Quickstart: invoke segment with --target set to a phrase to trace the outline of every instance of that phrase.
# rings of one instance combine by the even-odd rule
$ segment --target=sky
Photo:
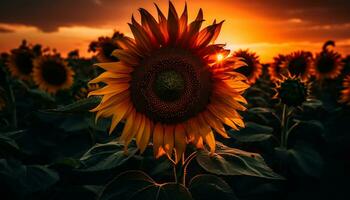
[[[230,50],[247,49],[257,52],[263,62],[268,62],[279,53],[286,54],[292,51],[299,50],[319,51],[326,40],[334,40],[336,44],[336,50],[343,54],[350,54],[350,5],[350,0],[314,0],[310,1],[300,0],[251,0],[247,1],[239,0],[187,0],[190,20],[195,18],[199,8],[203,8],[206,25],[210,24],[215,18],[219,21],[225,20],[217,43],[225,43]],[[22,39],[26,39],[30,43],[39,43],[46,47],[55,48],[64,55],[74,49],[79,49],[82,56],[91,56],[87,51],[89,43],[101,36],[111,36],[114,29],[132,37],[128,25],[133,14],[139,20],[138,8],[145,8],[155,15],[156,11],[154,3],[158,4],[165,14],[167,13],[168,5],[168,0],[49,0],[0,0],[0,52],[7,51],[19,45]],[[179,13],[183,10],[185,0],[172,0]]]

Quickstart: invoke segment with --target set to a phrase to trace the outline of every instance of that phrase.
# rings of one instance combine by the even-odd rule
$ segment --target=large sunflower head
[[[248,78],[249,83],[254,84],[259,77],[261,76],[262,72],[262,65],[260,64],[259,57],[259,56],[255,54],[257,53],[251,52],[247,49],[248,50],[239,50],[233,53],[233,57],[234,56],[238,58],[245,63],[245,65],[235,70],[236,71],[244,75]]]
[[[34,81],[38,86],[41,89],[48,92],[53,94],[60,90],[67,89],[71,87],[73,83],[73,77],[74,73],[72,69],[68,67],[66,62],[63,59],[56,55],[46,55],[38,58],[34,61],[33,76]]]
[[[92,110],[97,112],[96,118],[112,116],[111,133],[121,120],[125,118],[125,125],[120,138],[128,146],[132,138],[136,138],[136,142],[142,153],[151,139],[153,143],[154,151],[156,157],[166,154],[170,157],[174,155],[177,162],[185,150],[188,141],[199,147],[204,147],[203,143],[207,144],[213,153],[215,149],[214,131],[227,138],[223,123],[234,128],[245,126],[237,110],[246,110],[240,103],[247,103],[241,94],[248,86],[245,82],[245,77],[233,71],[241,62],[233,62],[233,58],[227,56],[219,62],[212,57],[223,51],[222,45],[213,44],[219,33],[223,22],[213,24],[201,30],[203,19],[203,13],[201,9],[193,22],[188,23],[187,10],[186,6],[181,16],[178,15],[171,1],[167,19],[157,5],[158,21],[145,9],[140,8],[141,24],[136,21],[133,16],[129,25],[135,39],[125,37],[117,41],[121,48],[114,51],[113,55],[119,58],[119,62],[101,63],[97,64],[106,71],[89,83],[94,83],[102,81],[107,85],[98,90],[89,93],[89,95],[102,95],[103,97],[100,104]]]
[[[341,91],[341,95],[339,101],[341,103],[348,105],[350,105],[350,75],[347,75],[343,81],[343,90]]]
[[[31,78],[31,74],[33,70],[33,60],[35,57],[35,55],[31,49],[27,46],[25,42],[18,48],[12,50],[11,53],[10,57],[8,59],[8,68],[12,76],[16,77],[22,80],[30,80]]]
[[[305,102],[308,96],[309,92],[309,84],[305,81],[303,80],[299,77],[293,76],[289,74],[288,76],[284,76],[276,82],[276,88],[275,86],[276,93],[277,94],[273,97],[279,99],[282,103],[288,106],[299,106],[304,102]]]
[[[280,54],[276,56],[272,59],[274,60],[268,68],[268,72],[272,81],[276,81],[280,79],[282,79],[282,75],[284,74],[282,65],[286,60],[286,56],[281,54]]]
[[[286,57],[286,60],[282,66],[293,76],[295,76],[299,77],[304,80],[308,79],[310,76],[312,68],[312,54],[311,52],[301,51],[295,51],[297,52],[293,52]]]
[[[325,79],[325,78],[329,79],[333,79],[337,77],[341,74],[344,64],[342,61],[341,55],[338,53],[332,50],[325,50],[320,53],[317,54],[313,65],[313,73],[316,77],[318,79]]]

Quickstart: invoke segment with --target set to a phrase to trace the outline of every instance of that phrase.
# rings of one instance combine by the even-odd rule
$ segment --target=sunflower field
[[[348,125],[350,121],[350,56],[338,54],[335,41],[328,41],[315,53],[302,50],[289,53],[276,55],[272,63],[262,63],[258,54],[249,49],[228,49],[222,44],[214,43],[225,23],[215,21],[207,27],[201,26],[204,18],[201,8],[194,19],[188,19],[187,6],[179,13],[170,1],[167,15],[156,5],[158,16],[153,16],[145,9],[140,9],[140,22],[133,17],[129,24],[133,37],[128,37],[117,30],[113,35],[100,37],[90,43],[89,50],[95,55],[90,58],[81,57],[78,50],[73,50],[66,57],[56,50],[25,40],[9,52],[2,52],[0,58],[0,199],[31,199],[60,200],[75,199],[94,200],[240,200],[349,199],[350,137]]]

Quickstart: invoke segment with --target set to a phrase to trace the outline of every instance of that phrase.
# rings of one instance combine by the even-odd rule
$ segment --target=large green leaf
[[[45,167],[37,165],[27,166],[23,165],[17,161],[11,160],[0,159],[0,180],[2,180],[2,184],[4,184],[14,192],[18,192],[17,196],[25,196],[39,191],[43,191],[47,189],[56,183],[60,179],[57,173]]]
[[[269,167],[268,167],[264,160],[259,154],[253,153],[248,152],[233,148],[228,147],[220,143],[217,143],[216,148],[216,152],[213,156],[206,150],[199,150],[196,159],[197,161],[202,168],[211,173],[219,175],[239,175],[252,176],[270,179],[282,179],[284,178],[277,174]]]
[[[7,157],[5,156],[16,154],[20,151],[18,146],[16,142],[12,139],[8,137],[1,135],[0,136],[0,147],[1,151],[0,153],[0,157],[3,156]]]
[[[274,136],[272,134],[273,130],[274,129],[268,126],[262,125],[252,122],[246,122],[245,124],[245,128],[242,129],[238,131],[236,131],[232,129],[229,132],[230,136],[235,139],[241,142],[259,142],[268,140]]]
[[[299,174],[302,174],[314,177],[320,177],[322,171],[323,165],[323,160],[319,153],[312,148],[311,146],[306,143],[302,142],[298,142],[292,149],[287,150],[289,157],[289,165],[292,169],[294,171]]]
[[[99,199],[102,200],[165,200],[192,200],[191,195],[187,189],[182,185],[174,183],[169,183],[159,184],[142,171],[128,171],[121,174],[106,185]]]
[[[60,107],[56,109],[45,110],[45,112],[49,112],[64,113],[72,113],[87,112],[91,109],[95,107],[100,103],[101,99],[101,98],[97,96],[95,97],[91,97],[77,101],[71,104]]]
[[[202,174],[194,177],[191,181],[189,185],[189,189],[191,193],[193,198],[196,200],[211,200],[215,199],[226,200],[238,200],[231,188],[224,180],[217,176],[213,175],[206,174]]]
[[[85,167],[80,170],[87,171],[100,171],[112,169],[120,166],[126,162],[135,155],[138,150],[135,146],[128,147],[128,153],[126,156],[124,149],[124,145],[116,141],[115,141],[104,144],[97,144],[94,146],[82,156],[80,160]]]

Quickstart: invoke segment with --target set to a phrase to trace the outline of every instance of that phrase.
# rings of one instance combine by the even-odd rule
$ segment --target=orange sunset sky
[[[319,51],[326,40],[334,40],[336,44],[336,50],[344,54],[350,54],[350,16],[348,12],[350,8],[350,1],[343,0],[327,1],[316,0],[312,1],[291,0],[287,1],[275,0],[252,0],[248,1],[228,0],[187,0],[190,20],[194,18],[199,8],[203,9],[207,25],[215,19],[225,21],[217,43],[226,43],[230,49],[248,48],[258,53],[264,62],[272,61],[272,57],[278,53],[288,53],[292,51],[301,49],[313,51]],[[7,51],[19,45],[22,39],[27,39],[29,43],[39,43],[46,47],[55,48],[64,55],[71,50],[79,49],[81,55],[88,56],[87,47],[90,42],[100,36],[111,36],[114,30],[120,31],[127,35],[131,36],[127,23],[130,22],[132,13],[139,19],[138,8],[142,7],[148,9],[151,13],[156,14],[153,2],[159,4],[162,10],[167,13],[168,0],[49,0],[13,0],[0,2],[0,52]],[[185,0],[172,0],[180,14],[183,9]]]

